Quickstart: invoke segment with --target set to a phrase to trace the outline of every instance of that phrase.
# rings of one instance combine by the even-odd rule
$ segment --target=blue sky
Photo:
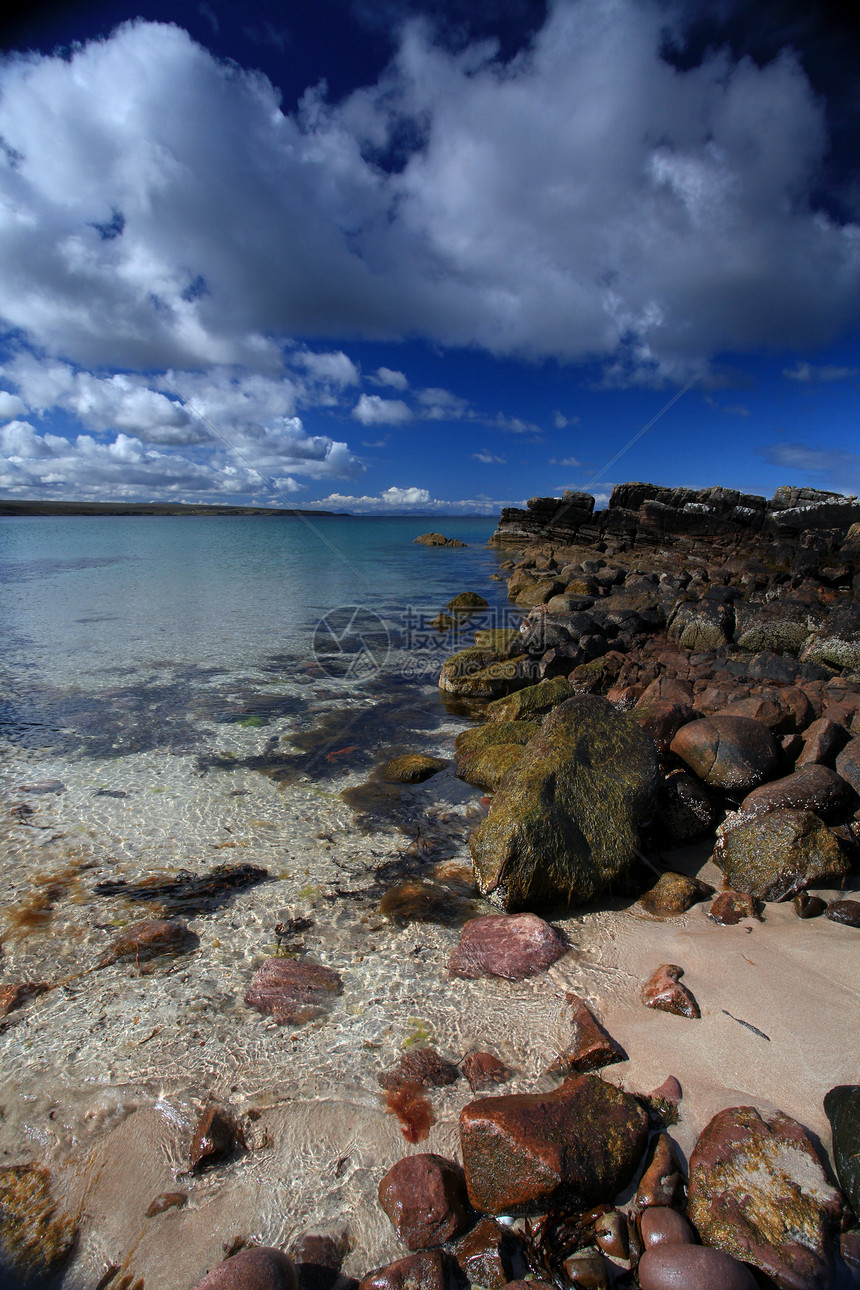
[[[768,495],[783,482],[860,492],[857,398],[860,385],[860,40],[836,5],[620,0],[326,0],[311,4],[190,0],[179,5],[29,6],[5,27],[0,84],[0,496],[248,502],[371,512],[495,513],[532,495],[586,487],[602,504],[613,484],[630,478],[701,487],[717,482]]]

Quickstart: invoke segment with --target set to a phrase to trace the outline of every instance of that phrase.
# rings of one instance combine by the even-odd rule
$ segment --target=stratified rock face
[[[860,1085],[840,1085],[830,1090],[824,1098],[824,1108],[831,1125],[833,1145],[833,1155],[840,1184],[856,1215],[860,1215]]]
[[[714,853],[714,860],[722,868],[726,884],[735,891],[748,893],[760,899],[776,901],[787,899],[806,886],[839,881],[850,868],[834,833],[812,812],[779,808],[753,818],[725,833]]]
[[[832,1244],[841,1214],[841,1196],[828,1182],[813,1145],[802,1126],[781,1112],[764,1120],[753,1107],[735,1107],[719,1112],[704,1129],[690,1158],[688,1215],[705,1243],[761,1269],[785,1290],[822,1290],[829,1284]]]
[[[691,722],[680,729],[671,744],[671,751],[683,760],[706,785],[726,790],[751,789],[772,776],[777,767],[777,749],[772,733],[761,723],[746,716],[716,716]]]
[[[449,957],[448,970],[451,975],[464,978],[495,976],[517,981],[544,971],[567,952],[569,946],[564,938],[542,919],[530,912],[514,915],[487,915],[471,920],[464,925],[460,941]]]
[[[505,910],[555,903],[584,903],[609,886],[628,867],[638,847],[640,824],[649,817],[659,781],[657,757],[653,742],[641,732],[637,724],[602,698],[582,694],[556,706],[499,787],[490,814],[470,838],[470,847],[480,891]]]
[[[216,1267],[201,1281],[195,1286],[193,1290],[298,1290],[299,1280],[293,1261],[279,1250],[269,1247],[260,1247],[241,1251]]]
[[[408,1249],[415,1250],[439,1246],[454,1238],[468,1226],[469,1208],[462,1168],[450,1161],[431,1152],[402,1158],[388,1171],[379,1184],[378,1195],[380,1204]]]
[[[487,1097],[466,1105],[460,1115],[461,1146],[469,1197],[473,1207],[489,1214],[537,1212],[564,1202],[574,1208],[609,1202],[629,1182],[641,1158],[648,1135],[647,1115],[637,1100],[590,1074],[568,1080],[551,1093]]]

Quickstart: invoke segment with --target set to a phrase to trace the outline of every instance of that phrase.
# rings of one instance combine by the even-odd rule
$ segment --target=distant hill
[[[345,516],[347,512],[242,506],[132,502],[128,503],[39,500],[16,500],[0,499],[0,516],[27,515],[50,516],[175,516],[180,515],[213,516]]]

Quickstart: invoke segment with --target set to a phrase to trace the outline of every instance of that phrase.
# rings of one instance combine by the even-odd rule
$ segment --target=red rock
[[[637,1271],[641,1290],[757,1290],[756,1281],[743,1263],[718,1250],[694,1245],[664,1243],[646,1251],[640,1260]]]
[[[448,1086],[460,1077],[458,1067],[440,1055],[434,1048],[426,1047],[413,1049],[406,1053],[394,1067],[378,1074],[377,1079],[383,1088],[390,1089],[411,1085]]]
[[[697,1002],[691,993],[678,982],[683,973],[683,969],[677,965],[663,964],[655,972],[643,988],[642,993],[643,1002],[648,1006],[663,1011],[690,1018],[699,1018],[701,1014]]]
[[[684,725],[672,741],[671,751],[688,765],[706,784],[728,790],[751,789],[770,777],[777,768],[777,750],[773,736],[767,726],[750,718],[716,715]]]
[[[648,1096],[652,1099],[660,1099],[677,1105],[682,1100],[683,1094],[681,1084],[675,1076],[669,1075],[661,1085],[653,1090]]]
[[[193,1171],[218,1162],[232,1154],[235,1150],[246,1146],[243,1131],[230,1114],[215,1106],[211,1106],[204,1110],[195,1128],[189,1152],[189,1169]]]
[[[813,763],[800,768],[784,778],[767,783],[754,790],[745,797],[739,809],[741,819],[751,818],[777,809],[813,810],[824,822],[831,822],[851,814],[858,801],[857,796],[842,777],[826,766]]]
[[[761,919],[758,910],[758,902],[748,893],[725,890],[716,897],[707,915],[714,921],[721,925],[737,925],[743,918],[750,918]]]
[[[298,1290],[298,1277],[292,1260],[280,1251],[270,1247],[258,1247],[240,1251],[215,1268],[195,1286],[193,1290]]]
[[[147,919],[134,924],[124,929],[111,943],[96,965],[99,969],[122,959],[146,960],[161,954],[181,951],[189,945],[191,938],[187,926],[179,920]]]
[[[647,1116],[637,1100],[590,1074],[569,1079],[553,1092],[490,1097],[466,1105],[459,1116],[462,1153],[470,1202],[477,1209],[489,1214],[537,1212],[562,1199],[573,1209],[610,1201],[631,1177],[640,1160],[647,1137]]]
[[[334,995],[342,991],[342,981],[336,972],[324,966],[304,960],[295,960],[283,958],[268,958],[256,973],[244,997],[246,1004],[264,1014],[271,1015],[277,1024],[290,1023],[299,1025],[322,1014]]]
[[[661,1133],[651,1142],[647,1162],[633,1202],[633,1211],[640,1211],[652,1206],[671,1206],[683,1186],[683,1177],[671,1140],[666,1133]]]
[[[562,1024],[566,1032],[563,1051],[559,1053],[549,1068],[552,1073],[564,1073],[593,1071],[617,1062],[627,1060],[627,1054],[606,1032],[583,1000],[574,993],[567,993]]]
[[[643,697],[630,714],[644,732],[652,738],[659,752],[666,753],[679,730],[695,718],[695,713],[691,705],[675,703],[668,700],[656,700],[646,703]]]
[[[844,726],[824,715],[813,722],[805,729],[803,736],[803,749],[797,759],[796,766],[801,767],[808,764],[832,764],[836,756],[848,741],[849,735]]]
[[[630,1256],[630,1233],[626,1215],[619,1210],[613,1209],[600,1216],[595,1220],[593,1228],[595,1239],[599,1248],[610,1257],[625,1260]]]
[[[467,1055],[463,1062],[462,1069],[472,1091],[477,1091],[506,1082],[511,1078],[511,1072],[501,1061],[491,1054],[486,1052],[475,1052]]]
[[[849,783],[856,793],[860,794],[860,736],[852,738],[836,758],[836,772]]]
[[[388,1171],[380,1182],[378,1192],[380,1204],[409,1250],[416,1250],[442,1245],[467,1228],[470,1214],[463,1171],[458,1165],[430,1152],[402,1158]]]
[[[40,982],[17,982],[0,987],[0,1019],[4,1018],[11,1012],[21,1007],[31,999],[37,997],[49,989],[48,983]]]
[[[299,1265],[309,1265],[335,1272],[339,1271],[348,1248],[348,1237],[345,1231],[337,1238],[328,1233],[310,1231],[301,1233],[293,1242],[290,1249],[290,1257]]]
[[[371,1272],[360,1281],[358,1290],[452,1290],[454,1282],[453,1267],[449,1258],[444,1252],[435,1249],[417,1252],[384,1267]]]
[[[497,976],[510,980],[519,980],[544,971],[567,952],[569,945],[547,922],[530,912],[512,915],[500,914],[487,915],[471,920],[464,925],[460,941],[448,958],[448,970],[451,975],[466,978]]]
[[[818,1290],[829,1283],[833,1238],[838,1229],[842,1208],[841,1194],[829,1184],[811,1139],[801,1125],[780,1111],[764,1119],[753,1107],[735,1107],[719,1112],[704,1129],[691,1155],[687,1214],[704,1242],[759,1268],[784,1290]]]
[[[696,1235],[689,1222],[677,1211],[667,1206],[655,1205],[644,1210],[640,1216],[639,1223],[641,1238],[645,1250],[661,1244],[696,1244]]]
[[[515,1261],[524,1267],[525,1263],[519,1248],[519,1240],[513,1233],[492,1219],[484,1218],[479,1221],[475,1227],[458,1241],[454,1248],[454,1255],[460,1268],[471,1285],[484,1287],[488,1290],[499,1290],[508,1283]]]

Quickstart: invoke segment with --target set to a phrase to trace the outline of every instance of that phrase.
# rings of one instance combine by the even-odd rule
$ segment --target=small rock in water
[[[832,921],[853,927],[860,927],[860,901],[850,899],[830,901],[825,912],[825,917]]]
[[[65,784],[59,779],[52,779],[43,781],[18,785],[15,791],[38,795],[51,794],[58,794],[64,792],[66,788]]]
[[[420,879],[410,879],[390,889],[382,898],[379,904],[379,912],[398,923],[414,921],[447,924],[453,923],[475,909],[470,901],[460,893],[438,883]]]
[[[217,1107],[213,1106],[204,1110],[195,1128],[189,1152],[189,1171],[195,1171],[224,1160],[238,1149],[247,1147],[243,1131],[230,1114]]]
[[[836,1086],[825,1095],[824,1108],[831,1125],[835,1166],[840,1185],[856,1215],[860,1215],[860,1084]]]
[[[743,918],[753,918],[761,921],[757,900],[749,893],[730,890],[724,890],[715,899],[708,912],[708,916],[717,924],[730,926],[737,925]]]
[[[510,980],[519,980],[545,970],[569,950],[568,942],[544,920],[531,913],[487,915],[471,920],[464,926],[460,941],[448,958],[448,972],[454,976],[466,978],[497,976]]]
[[[456,538],[447,538],[441,534],[436,532],[430,532],[419,536],[412,540],[416,543],[431,547],[464,548],[467,544]]]
[[[793,903],[797,916],[802,919],[810,919],[821,915],[827,910],[827,902],[819,897],[810,894],[806,891],[802,891],[794,897]]]
[[[146,1217],[150,1218],[167,1211],[172,1208],[182,1208],[187,1202],[187,1193],[179,1191],[163,1193],[155,1198],[146,1210]]]
[[[468,1054],[464,1059],[462,1069],[472,1091],[476,1092],[489,1087],[506,1082],[511,1078],[511,1072],[498,1058],[487,1052],[479,1051]]]
[[[648,1006],[659,1010],[694,1019],[701,1016],[698,1004],[693,996],[679,981],[684,972],[683,968],[672,964],[663,964],[656,971],[642,989],[643,1002]]]
[[[378,1202],[391,1221],[399,1237],[411,1251],[442,1245],[461,1233],[468,1225],[470,1212],[462,1167],[440,1156],[429,1152],[405,1157],[396,1162],[378,1184]]]
[[[383,779],[395,783],[419,784],[446,768],[448,764],[444,759],[418,754],[408,754],[393,759],[384,764],[381,773]]]
[[[162,954],[178,953],[191,948],[198,942],[198,938],[192,934],[184,923],[179,920],[147,919],[127,927],[114,940],[96,964],[99,969],[124,959],[147,960]]]
[[[574,993],[568,993],[563,1023],[567,1032],[564,1039],[565,1047],[555,1059],[549,1069],[553,1073],[564,1073],[592,1071],[627,1059],[626,1053],[606,1032],[583,1000]]]
[[[320,1016],[342,988],[342,980],[336,972],[322,965],[303,960],[292,960],[281,958],[268,958],[256,973],[244,997],[245,1004],[266,1015],[270,1015],[277,1024],[289,1023],[299,1025]]]
[[[646,1251],[638,1264],[638,1276],[641,1290],[757,1290],[757,1283],[744,1264],[720,1250],[693,1245],[663,1243]]]
[[[460,1072],[456,1066],[430,1047],[415,1048],[403,1056],[395,1066],[377,1076],[378,1081],[385,1089],[395,1089],[408,1084],[419,1085],[445,1086],[454,1083],[460,1076]]]
[[[194,1286],[192,1290],[299,1290],[299,1280],[293,1261],[280,1251],[270,1247],[257,1247],[242,1250],[219,1265]]]
[[[0,987],[0,1019],[4,1018],[11,1012],[21,1007],[32,998],[37,997],[51,988],[45,982],[18,982]]]
[[[103,797],[115,799],[123,799],[128,797],[128,793],[126,791],[120,790],[98,789],[95,794],[96,797]]]
[[[690,1223],[677,1211],[667,1206],[656,1205],[647,1208],[640,1214],[639,1225],[643,1246],[648,1249],[661,1244],[686,1245],[696,1245],[696,1235]]]

